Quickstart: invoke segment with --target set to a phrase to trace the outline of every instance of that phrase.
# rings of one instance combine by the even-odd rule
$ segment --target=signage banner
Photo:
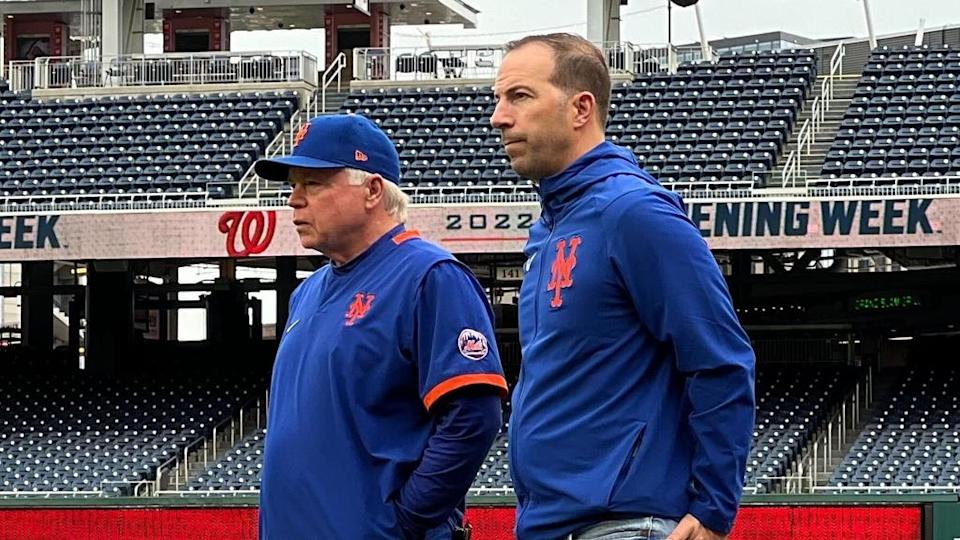
[[[192,210],[0,215],[0,257],[1,261],[256,257],[316,255],[314,251],[302,248],[292,221],[291,208],[205,209]],[[900,198],[864,199],[727,199],[686,201],[687,213],[712,250],[924,246],[960,246],[960,198]],[[408,228],[419,230],[424,237],[457,253],[516,253],[522,251],[530,228],[539,217],[539,204],[533,203],[477,205],[416,206],[409,209]]]

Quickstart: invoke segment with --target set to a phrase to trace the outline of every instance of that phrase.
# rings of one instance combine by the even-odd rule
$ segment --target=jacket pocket
[[[611,504],[615,496],[627,479],[643,441],[647,424],[642,421],[636,428],[632,443],[627,454],[623,460],[615,480],[607,496],[607,506]]]

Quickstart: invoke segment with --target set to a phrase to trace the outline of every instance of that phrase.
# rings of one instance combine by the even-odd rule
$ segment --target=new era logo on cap
[[[395,183],[400,181],[400,161],[394,144],[374,122],[360,115],[344,114],[319,116],[301,126],[293,138],[294,147],[292,155],[274,159],[261,159],[255,165],[255,172],[264,179],[283,182],[288,181],[290,167],[318,169],[353,168],[380,175],[384,178]]]

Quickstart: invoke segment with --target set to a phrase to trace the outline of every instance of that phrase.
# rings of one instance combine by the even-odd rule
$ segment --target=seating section
[[[683,189],[693,183],[706,183],[717,188],[764,186],[769,180],[816,75],[815,60],[809,50],[770,52],[723,57],[715,64],[707,63],[681,66],[676,75],[658,74],[636,79],[632,85],[616,88],[607,132],[608,138],[633,149],[642,165],[665,185],[676,184],[673,189]]]
[[[23,96],[0,98],[0,197],[8,204],[27,203],[22,197],[32,197],[31,204],[49,202],[51,196],[99,195],[102,200],[124,198],[176,200],[190,198],[231,196],[229,184],[237,182],[280,131],[298,106],[298,95],[292,91],[278,92],[158,95],[154,96],[116,96],[96,98],[39,100]]]
[[[726,57],[715,63],[683,64],[676,74],[644,74],[632,82],[619,84],[613,89],[606,138],[633,149],[642,165],[664,183],[682,188],[694,182],[710,182],[716,187],[764,185],[774,167],[817,72],[814,57],[808,51],[783,51]],[[513,173],[501,144],[499,132],[488,123],[496,105],[490,88],[482,87],[355,89],[344,103],[340,111],[364,114],[378,123],[395,142],[402,160],[403,188],[445,188],[479,186],[512,190],[530,184]]]
[[[230,450],[218,461],[189,481],[186,490],[193,491],[228,490],[230,491],[259,489],[261,481],[261,474],[263,463],[264,442],[266,434],[266,429],[257,429],[238,443],[235,447]]]
[[[894,491],[898,488],[927,488],[933,492],[938,487],[954,490],[960,486],[960,403],[957,392],[960,377],[957,368],[912,368],[881,406],[877,415],[861,433],[830,479],[829,485],[839,487],[888,488]]]
[[[777,477],[785,476],[796,458],[814,434],[833,406],[839,402],[855,381],[856,372],[840,365],[818,369],[772,368],[758,370],[756,387],[757,410],[752,449],[747,462],[745,485],[750,491],[765,493],[778,483]]]
[[[103,492],[107,495],[131,495],[136,482],[155,478],[157,468],[192,442],[208,435],[216,424],[229,417],[252,396],[257,385],[252,377],[237,376],[212,378],[196,377],[178,379],[136,378],[104,378],[86,374],[49,376],[7,374],[0,378],[0,492]]]
[[[884,47],[874,51],[864,69],[852,101],[841,122],[835,141],[826,155],[822,170],[821,186],[850,186],[853,179],[867,179],[867,184],[882,185],[908,185],[921,183],[920,177],[925,177],[923,184],[957,184],[960,173],[960,90],[957,79],[960,75],[960,50],[945,47],[931,48],[908,47],[892,49]]]
[[[815,369],[769,368],[761,371],[757,381],[757,399],[758,407],[753,439],[753,446],[747,465],[745,484],[749,490],[761,493],[768,492],[778,481],[775,477],[784,476],[801,450],[812,436],[832,407],[852,385],[856,372],[842,367],[834,366]],[[187,490],[214,493],[244,490],[259,489],[263,455],[263,440],[266,430],[258,430],[241,441],[222,458],[188,483]],[[471,490],[474,494],[493,495],[511,495],[513,486],[508,463],[508,433],[510,406],[508,402],[504,409],[504,423],[476,477]]]

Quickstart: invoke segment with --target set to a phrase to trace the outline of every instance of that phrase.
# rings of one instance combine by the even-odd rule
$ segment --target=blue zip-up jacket
[[[641,170],[630,151],[604,141],[561,173],[541,180],[542,218],[532,227],[525,251],[527,262],[520,298],[520,337],[523,359],[509,426],[511,470],[518,499],[517,534],[518,539],[555,539],[603,520],[649,515],[680,520],[688,512],[713,531],[728,532],[732,527],[742,489],[754,422],[754,354],[733,308],[726,283],[704,240],[684,212],[682,201]]]

